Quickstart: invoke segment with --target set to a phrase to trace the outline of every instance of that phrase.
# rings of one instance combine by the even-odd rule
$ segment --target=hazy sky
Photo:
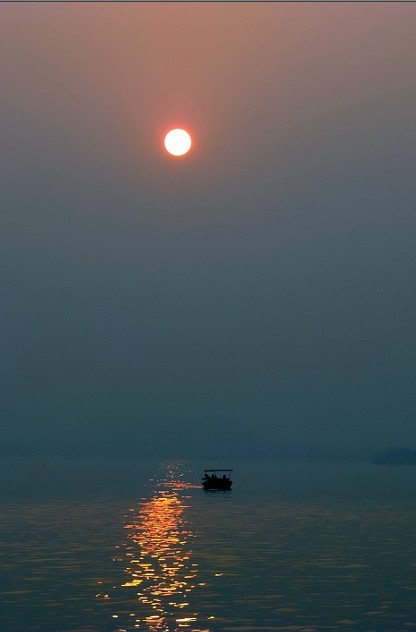
[[[191,4],[42,4],[0,5],[1,289],[2,382],[1,449],[3,454],[230,455],[292,454],[293,450],[345,450],[405,445],[416,448],[415,390],[416,254],[415,179],[416,117],[416,4]],[[194,150],[185,159],[168,158],[161,147],[164,132],[183,125],[194,135]]]

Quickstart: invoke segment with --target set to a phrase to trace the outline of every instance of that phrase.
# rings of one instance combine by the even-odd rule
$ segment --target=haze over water
[[[3,361],[1,379],[3,416],[0,426],[1,456],[203,458],[211,454],[245,458],[336,455],[393,447],[414,447],[416,279],[414,202],[415,196],[416,11],[412,3],[192,3],[39,3],[1,3],[0,8],[1,244]],[[195,142],[188,157],[179,161],[165,154],[162,135],[173,126],[188,128]]]
[[[378,467],[356,463],[286,463],[289,459],[345,461],[367,457],[374,451],[415,447],[416,294],[415,203],[416,5],[412,3],[204,2],[20,2],[0,4],[0,267],[1,271],[0,462],[0,632],[245,632],[346,630],[402,632],[415,626],[415,508],[416,468]],[[199,484],[204,467],[234,467],[235,486],[230,494],[205,494]],[[190,130],[193,150],[177,161],[163,149],[163,135],[174,126]]]
[[[74,462],[44,464],[49,486],[24,490],[28,467],[18,474],[18,461],[14,473],[14,497],[2,496],[0,525],[1,585],[0,629],[10,632],[109,632],[136,631],[191,632],[309,630],[405,631],[416,627],[414,604],[416,585],[415,490],[416,469],[349,464],[237,463],[233,492],[204,492],[198,483],[204,464],[179,462]]]

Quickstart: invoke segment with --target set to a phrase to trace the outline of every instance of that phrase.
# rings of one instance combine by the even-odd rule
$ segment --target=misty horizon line
[[[296,446],[279,450],[257,450],[251,453],[247,451],[236,452],[231,450],[205,451],[190,450],[186,453],[180,450],[173,451],[165,450],[158,452],[153,450],[143,451],[136,451],[126,448],[124,450],[104,448],[94,450],[80,449],[76,450],[50,449],[39,450],[33,449],[7,449],[0,445],[0,459],[29,459],[100,460],[116,460],[139,461],[153,460],[168,461],[205,461],[210,462],[227,460],[227,462],[242,461],[274,461],[279,462],[362,463],[367,462],[382,463],[387,459],[393,457],[411,453],[416,456],[416,450],[407,446],[387,446],[383,448],[364,447],[360,448],[332,448],[316,446],[315,448]]]

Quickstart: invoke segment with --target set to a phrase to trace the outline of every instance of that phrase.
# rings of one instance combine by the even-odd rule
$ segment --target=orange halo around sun
[[[176,157],[185,155],[190,149],[192,144],[192,140],[190,134],[186,130],[177,128],[169,131],[166,135],[164,139],[164,145],[168,153]]]

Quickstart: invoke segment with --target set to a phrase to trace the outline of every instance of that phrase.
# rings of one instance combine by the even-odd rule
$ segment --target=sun
[[[190,149],[192,144],[192,140],[190,134],[186,130],[177,128],[173,129],[167,133],[164,139],[164,144],[167,152],[176,157],[185,155]]]

